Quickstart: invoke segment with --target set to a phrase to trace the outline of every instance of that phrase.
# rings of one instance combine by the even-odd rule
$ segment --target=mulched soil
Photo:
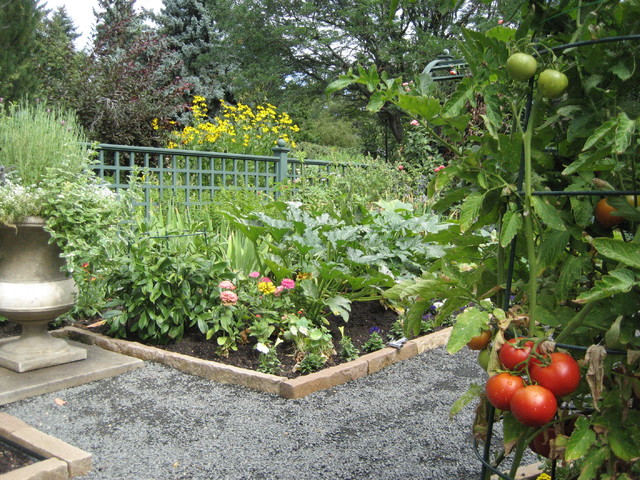
[[[396,312],[383,306],[381,302],[375,301],[369,302],[357,302],[352,304],[352,310],[348,322],[344,322],[341,317],[329,317],[330,325],[328,326],[333,338],[335,351],[339,353],[339,343],[341,336],[338,328],[344,326],[345,335],[350,337],[355,347],[362,352],[361,347],[370,337],[372,327],[380,328],[380,334],[385,341],[390,340],[387,336],[398,316]],[[207,341],[199,331],[191,331],[183,339],[175,344],[157,347],[170,351],[252,370],[256,370],[258,366],[259,354],[252,343],[238,345],[238,350],[230,352],[229,357],[222,357],[216,354],[217,345],[213,342]],[[295,378],[301,375],[299,371],[294,371],[297,360],[294,355],[293,346],[285,343],[278,347],[278,351],[285,353],[278,356],[283,367],[280,375],[290,378]],[[344,362],[345,361],[337,355],[333,355],[325,365],[327,368]]]
[[[34,463],[36,461],[22,452],[0,441],[0,475],[7,473],[13,470],[21,468]]]

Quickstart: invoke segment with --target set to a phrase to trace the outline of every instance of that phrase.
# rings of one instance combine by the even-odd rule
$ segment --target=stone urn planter
[[[0,366],[19,372],[24,372],[84,359],[88,356],[85,349],[73,346],[62,339],[52,337],[48,332],[47,326],[50,321],[70,310],[74,304],[77,290],[74,280],[63,272],[64,260],[61,256],[61,251],[55,244],[49,244],[50,236],[44,229],[45,220],[38,217],[29,217],[14,227],[0,224],[0,314],[8,319],[21,325],[23,334],[16,340],[0,343]]]

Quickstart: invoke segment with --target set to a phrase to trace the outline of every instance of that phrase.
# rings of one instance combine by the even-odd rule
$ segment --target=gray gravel
[[[474,405],[469,405],[450,422],[448,418],[450,406],[471,383],[483,383],[486,373],[476,364],[476,354],[466,350],[452,357],[440,347],[394,365],[367,377],[296,400],[288,400],[239,387],[214,383],[161,365],[147,362],[144,368],[112,378],[2,406],[0,410],[15,416],[41,430],[93,454],[93,471],[81,479],[104,480],[219,479],[337,480],[348,479],[479,479],[480,465],[474,454],[470,434]],[[62,407],[53,403],[56,397],[68,402]]]

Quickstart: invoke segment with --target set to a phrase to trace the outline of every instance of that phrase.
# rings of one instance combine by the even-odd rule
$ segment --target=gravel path
[[[0,410],[15,416],[41,430],[93,454],[93,471],[80,479],[105,480],[158,480],[171,479],[206,480],[267,479],[271,480],[450,479],[462,480],[479,478],[480,465],[473,452],[470,434],[474,405],[469,405],[450,422],[448,416],[450,406],[470,384],[483,382],[486,375],[477,364],[475,352],[465,351],[450,357],[443,348],[437,348],[358,380],[295,400],[288,400],[239,387],[214,383],[161,365],[147,362],[144,368],[112,378],[2,406]],[[56,397],[68,402],[60,407],[53,402]]]

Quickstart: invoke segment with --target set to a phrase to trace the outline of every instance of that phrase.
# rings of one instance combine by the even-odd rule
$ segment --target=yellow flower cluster
[[[542,473],[535,479],[538,480],[551,480],[551,478],[548,474],[544,473]]]
[[[265,155],[272,155],[271,149],[276,143],[278,139],[282,139],[294,149],[296,145],[291,135],[300,131],[299,127],[295,125],[287,113],[279,113],[274,105],[269,104],[256,106],[255,111],[249,106],[241,103],[234,105],[221,101],[220,115],[213,118],[208,117],[208,106],[204,97],[195,95],[191,107],[194,124],[183,128],[181,132],[173,132],[174,139],[169,143],[168,148],[174,148],[181,147],[189,149]]]
[[[274,293],[276,289],[275,285],[271,282],[259,282],[257,286],[258,290],[263,294],[266,295]]]

